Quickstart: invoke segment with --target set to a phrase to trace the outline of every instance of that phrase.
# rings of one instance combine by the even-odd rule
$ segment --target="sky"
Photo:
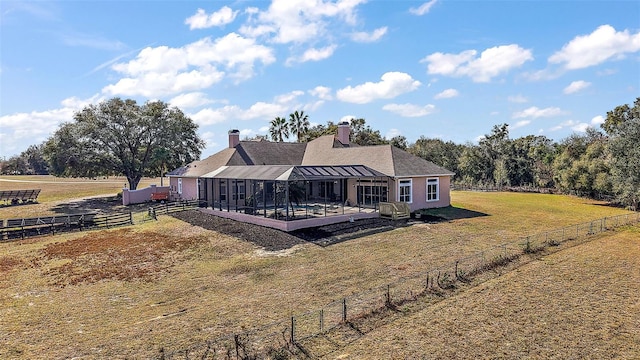
[[[305,111],[312,125],[360,118],[388,139],[403,134],[411,144],[421,136],[459,143],[476,142],[498,124],[509,123],[510,138],[540,134],[557,141],[603,123],[607,112],[622,104],[632,104],[640,94],[640,1],[552,1],[366,0],[180,1],[157,0],[121,1],[1,1],[0,6],[0,157],[8,158],[48,139],[62,123],[73,121],[73,114],[88,105],[116,97],[146,101],[161,100],[179,108],[199,126],[198,133],[206,143],[203,158],[228,146],[228,130],[239,129],[242,138],[268,134],[268,124],[275,116],[286,117],[295,110]]]

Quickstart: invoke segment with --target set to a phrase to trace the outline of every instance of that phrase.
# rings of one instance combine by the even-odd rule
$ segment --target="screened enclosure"
[[[368,167],[360,165],[337,166],[256,165],[258,166],[224,166],[199,178],[199,198],[208,207],[218,211],[234,212],[285,221],[345,214],[364,211],[376,212],[380,202],[386,202],[389,194],[389,180],[387,176]]]

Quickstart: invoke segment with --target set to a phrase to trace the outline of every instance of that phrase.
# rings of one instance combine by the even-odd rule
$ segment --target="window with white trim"
[[[233,180],[232,183],[232,200],[244,200],[245,198],[246,191],[245,184],[244,180]]]
[[[177,183],[177,190],[178,194],[182,194],[182,189],[183,191],[182,184],[182,178],[178,178]]]
[[[426,201],[438,201],[439,199],[439,179],[437,178],[428,178],[426,184]]]
[[[220,201],[222,202],[226,202],[227,200],[227,181],[226,179],[224,180],[219,180],[219,187]]]
[[[407,179],[405,180],[400,180],[399,182],[398,201],[402,202],[411,203],[412,201],[412,181],[411,179]]]

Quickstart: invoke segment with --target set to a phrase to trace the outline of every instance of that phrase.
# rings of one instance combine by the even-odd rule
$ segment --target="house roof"
[[[203,175],[204,178],[233,179],[262,180],[290,181],[295,180],[329,180],[355,178],[386,177],[386,175],[368,167],[361,165],[316,166],[266,165],[249,165],[247,166],[223,166],[209,173]]]
[[[302,143],[276,142],[262,141],[243,141],[234,149],[236,150],[227,165],[300,165],[305,152],[306,144]]]
[[[194,177],[199,177],[221,166],[227,165],[230,159],[235,152],[235,149],[231,148],[226,148],[202,160],[195,161],[187,165],[174,170],[168,173],[167,176]]]
[[[325,135],[306,143],[297,143],[258,141],[242,141],[234,148],[227,148],[203,160],[194,162],[182,168],[177,169],[168,174],[169,176],[200,177],[224,166],[251,166],[253,172],[258,170],[255,166],[270,165],[276,172],[280,169],[272,166],[286,165],[290,168],[297,165],[321,167],[352,166],[361,165],[390,177],[443,176],[454,176],[453,172],[391,145],[363,146],[347,146],[338,142],[333,135]],[[242,176],[238,177],[233,176],[228,178],[251,178]]]

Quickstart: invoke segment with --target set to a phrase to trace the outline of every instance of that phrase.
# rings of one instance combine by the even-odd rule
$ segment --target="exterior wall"
[[[439,197],[438,201],[426,201],[426,195],[427,180],[434,177],[416,177],[412,178],[412,201],[409,205],[411,211],[413,212],[421,209],[446,207],[450,205],[450,176],[443,176],[438,178],[439,182],[438,188],[439,192]],[[394,188],[393,201],[398,201],[398,187],[399,181],[394,181]]]
[[[178,194],[181,200],[198,200],[198,185],[197,178],[182,178],[182,194]]]
[[[350,221],[351,219],[356,220],[380,217],[378,212],[368,213],[364,212],[315,218],[297,220],[293,221],[286,221],[266,218],[257,216],[234,212],[221,211],[213,209],[205,209],[201,208],[200,211],[209,214],[238,221],[249,223],[277,229],[287,232],[305,228],[314,227]]]
[[[198,183],[197,178],[175,177],[170,177],[171,200],[198,200]],[[182,179],[182,194],[178,193],[179,185],[178,187],[179,180],[177,179]]]
[[[159,187],[155,185],[150,185],[152,186],[142,189],[135,190],[123,189],[123,194],[122,199],[123,205],[135,204],[142,203],[149,201],[152,193],[161,192],[169,192],[171,187],[167,186]]]

